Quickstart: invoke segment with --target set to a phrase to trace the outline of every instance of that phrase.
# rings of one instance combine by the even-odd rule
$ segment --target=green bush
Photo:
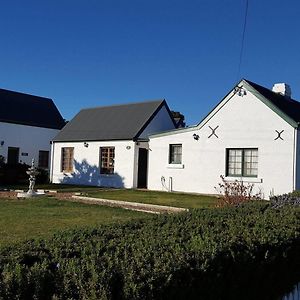
[[[76,230],[59,233],[49,240],[36,240],[0,249],[0,299],[221,299],[275,299],[289,288],[299,279],[300,220],[298,211],[291,208],[276,210],[270,209],[266,203],[258,202],[237,207],[208,210],[196,210],[186,213],[169,216],[158,216],[148,220],[136,221],[121,225],[104,226],[93,229]]]
[[[26,173],[29,167],[27,164],[23,163],[19,163],[14,165],[8,164],[2,164],[0,167],[0,184],[12,184],[25,183],[28,178],[28,176]]]

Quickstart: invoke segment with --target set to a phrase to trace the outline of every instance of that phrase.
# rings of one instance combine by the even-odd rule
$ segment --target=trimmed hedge
[[[249,203],[240,207],[230,208],[199,210],[171,216],[158,216],[148,220],[131,222],[124,225],[103,226],[95,229],[76,230],[59,233],[49,240],[34,240],[1,249],[0,254],[0,299],[7,299],[275,299],[300,279],[299,271],[300,225],[299,211],[289,208],[278,210],[271,209],[265,203]]]

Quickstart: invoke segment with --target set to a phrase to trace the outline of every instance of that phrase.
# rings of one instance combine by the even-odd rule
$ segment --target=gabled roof
[[[48,98],[40,97],[8,90],[0,89],[0,122],[19,124],[40,127],[55,129],[61,129],[65,124],[64,120],[52,100]]]
[[[300,123],[300,102],[295,100],[276,93],[269,89],[248,80],[242,79],[235,87],[239,86],[244,88],[249,91],[281,117],[292,126],[295,128],[298,128]],[[230,100],[234,94],[234,87],[212,110],[201,122],[197,125],[188,127],[171,130],[151,135],[151,137],[155,137],[164,136],[197,130],[204,126],[218,111],[218,110]]]
[[[291,125],[294,127],[298,127],[298,123],[300,123],[300,102],[290,98],[284,96],[262,86],[248,80],[244,79],[242,82],[247,90],[248,89],[263,102]]]
[[[165,106],[169,113],[171,119],[173,120],[165,100],[126,104],[83,109],[72,119],[54,139],[55,142],[64,141],[94,141],[117,140],[137,140],[139,136],[163,106]]]

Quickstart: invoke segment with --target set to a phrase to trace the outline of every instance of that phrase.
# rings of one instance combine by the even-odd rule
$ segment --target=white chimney
[[[285,83],[278,83],[274,84],[274,85],[272,89],[273,92],[280,94],[288,98],[291,98],[291,89],[289,85]]]

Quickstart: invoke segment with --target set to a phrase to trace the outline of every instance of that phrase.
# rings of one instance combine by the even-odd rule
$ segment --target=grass
[[[79,227],[94,227],[103,224],[125,222],[133,219],[150,218],[153,216],[144,213],[136,212],[123,209],[94,205],[90,205],[59,200],[49,197],[22,200],[10,199],[0,199],[0,246],[6,244],[12,243],[33,238],[43,238],[48,237],[57,231]],[[47,184],[49,185],[36,185],[40,189],[54,189],[60,192],[81,192],[92,197],[154,204],[188,208],[203,208],[214,207],[217,201],[217,197],[199,195],[136,190],[124,190],[102,189],[98,187],[83,186],[59,185]],[[13,186],[14,189],[27,189],[27,186]]]
[[[0,199],[0,245],[16,242],[27,239],[51,236],[56,231],[79,227],[95,226],[103,224],[123,222],[134,219],[141,218],[152,217],[146,214],[122,209],[93,205],[89,205],[58,200],[54,198],[46,197],[41,198],[29,199],[24,200]]]
[[[217,200],[217,198],[213,196],[197,195],[193,194],[177,193],[172,193],[151,191],[135,190],[121,189],[123,190],[109,190],[91,191],[86,194],[91,197],[118,200],[133,202],[137,202],[144,203],[170,206],[188,208],[204,208],[215,207]]]

